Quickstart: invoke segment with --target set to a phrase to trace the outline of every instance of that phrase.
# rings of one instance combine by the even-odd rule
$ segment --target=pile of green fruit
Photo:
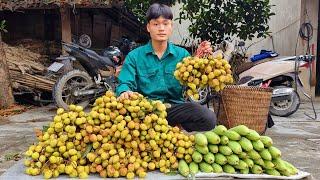
[[[195,134],[195,150],[192,156],[192,162],[188,162],[184,160],[179,160],[179,173],[184,176],[194,175],[200,171],[207,173],[221,173],[223,172],[228,173],[257,174],[263,174],[263,173],[276,176],[289,176],[297,174],[298,170],[290,163],[281,159],[281,154],[280,150],[273,146],[273,142],[271,138],[267,136],[261,136],[255,131],[250,129],[243,125],[241,125],[228,129],[222,125],[220,125],[215,127],[212,131],[208,131],[204,133],[199,133]]]
[[[24,163],[26,167],[25,172],[30,175],[36,175],[43,174],[44,178],[55,178],[62,174],[66,174],[72,177],[86,178],[91,173],[98,173],[102,178],[109,177],[115,178],[120,177],[134,178],[136,176],[143,178],[147,172],[157,169],[164,173],[168,173],[172,170],[177,170],[179,159],[183,159],[187,161],[192,161],[192,155],[194,151],[194,136],[183,134],[178,127],[170,127],[166,119],[167,114],[165,105],[159,101],[151,101],[138,94],[133,95],[130,99],[117,100],[113,92],[107,91],[104,96],[100,97],[95,100],[94,106],[88,114],[84,112],[81,106],[69,105],[69,111],[59,108],[56,115],[48,128],[41,133],[38,137],[39,142],[30,146],[26,153],[27,158]]]
[[[195,100],[199,100],[199,96],[198,89],[200,88],[202,89],[209,86],[213,90],[216,92],[223,90],[226,84],[233,84],[233,78],[230,63],[229,65],[228,61],[222,58],[222,54],[217,54],[219,55],[215,56],[210,55],[206,57],[198,58],[200,57],[194,57],[190,56],[185,58],[180,62],[176,65],[176,69],[174,73],[175,78],[183,85],[187,87],[187,92],[186,90],[187,95]]]

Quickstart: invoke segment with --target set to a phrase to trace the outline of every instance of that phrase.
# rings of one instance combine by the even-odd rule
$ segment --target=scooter
[[[95,98],[102,95],[106,91],[115,88],[116,84],[115,70],[120,61],[118,60],[119,50],[114,47],[109,55],[110,56],[101,56],[94,51],[83,47],[73,43],[68,43],[62,42],[63,49],[69,54],[66,56],[60,57],[61,62],[70,62],[71,67],[63,74],[60,77],[55,84],[53,89],[52,96],[57,106],[68,110],[68,104],[76,104],[85,107]],[[78,69],[74,69],[72,65],[77,62],[83,67]]]
[[[298,89],[302,91],[306,95],[309,97],[304,89],[304,85],[299,76],[302,71],[309,69],[309,62],[311,62],[313,58],[311,55],[302,55],[300,56],[282,57],[256,65],[245,71],[239,74],[239,84],[247,86],[255,86],[260,85],[264,87],[272,87],[273,89],[272,97],[270,107],[270,113],[273,115],[286,117],[289,116],[297,111],[300,105],[300,98],[298,93]]]
[[[127,54],[133,49],[137,47],[137,44],[125,37],[123,37],[119,40],[113,40],[112,45],[103,50],[101,55],[94,51],[84,47],[85,44],[79,42],[91,42],[90,38],[86,36],[86,39],[82,41],[69,43],[62,42],[63,49],[69,54],[67,55],[58,57],[54,63],[47,69],[52,74],[59,77],[53,88],[52,96],[54,101],[58,107],[68,108],[68,104],[77,104],[85,107],[95,98],[102,95],[105,91],[110,90],[114,91],[117,84],[117,71],[122,65]]]
[[[300,78],[301,72],[308,70],[310,65],[314,59],[314,56],[310,55],[302,55],[300,56],[293,56],[277,57],[266,60],[260,61],[247,65],[245,69],[242,68],[241,71],[236,72],[239,78],[238,85],[247,86],[253,86],[272,87],[273,89],[272,97],[270,107],[270,114],[278,116],[286,117],[291,115],[297,111],[300,105],[300,98],[297,90],[301,90],[304,95],[310,99],[312,98],[307,94],[304,88],[304,85]],[[226,59],[231,60],[232,56],[236,53],[236,49],[244,46],[244,42],[238,43],[238,48],[234,48],[231,43],[225,43],[225,49],[224,53]]]

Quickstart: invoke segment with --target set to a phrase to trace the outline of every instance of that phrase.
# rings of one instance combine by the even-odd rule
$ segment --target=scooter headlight
[[[285,95],[292,94],[294,90],[293,88],[280,88],[278,89],[276,88],[274,89],[272,94],[275,95],[280,95],[287,94]]]

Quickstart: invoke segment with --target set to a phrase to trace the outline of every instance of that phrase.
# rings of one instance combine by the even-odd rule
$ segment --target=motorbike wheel
[[[185,93],[186,98],[189,102],[196,103],[202,105],[208,104],[207,103],[211,100],[208,98],[210,95],[210,89],[206,87],[207,88],[205,88],[200,89],[199,87],[198,91],[200,98],[199,96],[199,100],[196,100],[191,97],[187,95],[186,91]]]
[[[300,98],[297,92],[295,90],[290,100],[289,101],[275,102],[271,101],[270,108],[270,113],[273,115],[278,116],[285,117],[289,116],[297,111],[300,105]]]
[[[83,96],[77,97],[72,94],[76,90],[82,89],[93,83],[93,82],[91,78],[86,72],[78,70],[73,70],[66,73],[59,78],[55,84],[53,90],[53,98],[56,105],[65,109],[68,109],[68,105],[73,104],[79,105],[85,108],[89,104],[90,100],[88,97],[81,97]]]

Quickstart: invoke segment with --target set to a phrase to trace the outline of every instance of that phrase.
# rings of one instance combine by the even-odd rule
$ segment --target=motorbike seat
[[[101,56],[94,51],[89,49],[85,49],[85,52],[92,57],[97,60],[100,65],[105,66],[110,66],[115,67],[114,63],[112,61],[109,57]]]
[[[259,64],[275,60],[279,59],[277,58],[266,58],[266,59],[253,62],[249,61],[250,62],[246,62],[242,64],[238,67],[237,68],[235,73],[237,74],[241,74],[242,72],[246,71],[254,66],[258,65]]]

